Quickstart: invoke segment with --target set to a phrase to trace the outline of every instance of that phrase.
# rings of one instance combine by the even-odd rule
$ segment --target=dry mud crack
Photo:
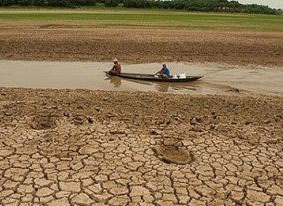
[[[208,96],[164,95],[153,93],[103,92],[98,91],[6,89],[0,89],[0,205],[67,205],[188,205],[251,205],[278,206],[283,205],[283,136],[283,102],[281,97],[261,96]],[[195,158],[187,164],[169,164],[160,160],[151,149],[163,145],[160,154],[175,154],[167,148],[179,148]],[[37,124],[31,128],[31,120]]]

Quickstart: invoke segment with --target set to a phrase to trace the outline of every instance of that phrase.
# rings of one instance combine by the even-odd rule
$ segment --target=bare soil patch
[[[181,61],[190,62],[211,62],[235,64],[243,65],[252,64],[268,66],[283,66],[283,42],[282,33],[270,32],[238,32],[216,31],[201,31],[185,29],[155,28],[77,28],[58,28],[58,24],[38,25],[27,25],[26,28],[20,28],[18,24],[10,27],[3,25],[0,31],[0,59],[40,60],[67,60],[90,61],[108,61],[117,58],[121,61],[126,62],[140,63],[145,62]]]

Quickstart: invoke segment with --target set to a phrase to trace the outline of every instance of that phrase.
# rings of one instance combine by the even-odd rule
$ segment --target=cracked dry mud
[[[283,205],[283,155],[282,151],[283,117],[283,97],[237,95],[233,96],[197,96],[148,93],[109,92],[77,90],[41,90],[19,89],[0,89],[0,205],[46,205],[50,206],[67,205],[223,205]],[[170,148],[185,152],[193,157],[187,164],[164,163],[153,150],[157,147]]]

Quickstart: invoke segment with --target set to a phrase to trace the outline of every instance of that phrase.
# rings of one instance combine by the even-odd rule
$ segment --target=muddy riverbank
[[[65,27],[59,26],[44,28],[45,24],[36,21],[27,23],[19,21],[14,22],[2,22],[0,26],[0,53],[0,59],[21,60],[28,60],[93,61],[108,61],[117,58],[124,62],[133,63],[142,63],[179,61],[190,62],[206,62],[227,63],[237,65],[247,65],[251,64],[269,66],[283,66],[283,41],[281,32],[259,32],[211,31],[201,30],[201,31],[179,28],[137,28],[133,27],[119,28],[82,28],[78,25],[73,25]]]

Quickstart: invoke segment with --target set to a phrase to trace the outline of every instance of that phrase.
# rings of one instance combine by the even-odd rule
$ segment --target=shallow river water
[[[103,71],[107,70],[112,66],[112,62],[47,62],[25,61],[16,61],[0,60],[0,87],[18,87],[27,88],[84,89],[101,90],[124,91],[153,91],[175,93],[200,94],[227,94],[236,89],[265,94],[269,94],[283,96],[283,68],[269,68],[243,67],[227,65],[213,64],[198,64],[173,62],[167,64],[173,74],[182,73],[189,75],[201,75],[205,77],[197,82],[179,83],[164,83],[148,82],[122,79],[117,77],[107,77]],[[161,63],[152,63],[150,64],[122,64],[122,72],[145,73],[153,73],[161,69]]]

